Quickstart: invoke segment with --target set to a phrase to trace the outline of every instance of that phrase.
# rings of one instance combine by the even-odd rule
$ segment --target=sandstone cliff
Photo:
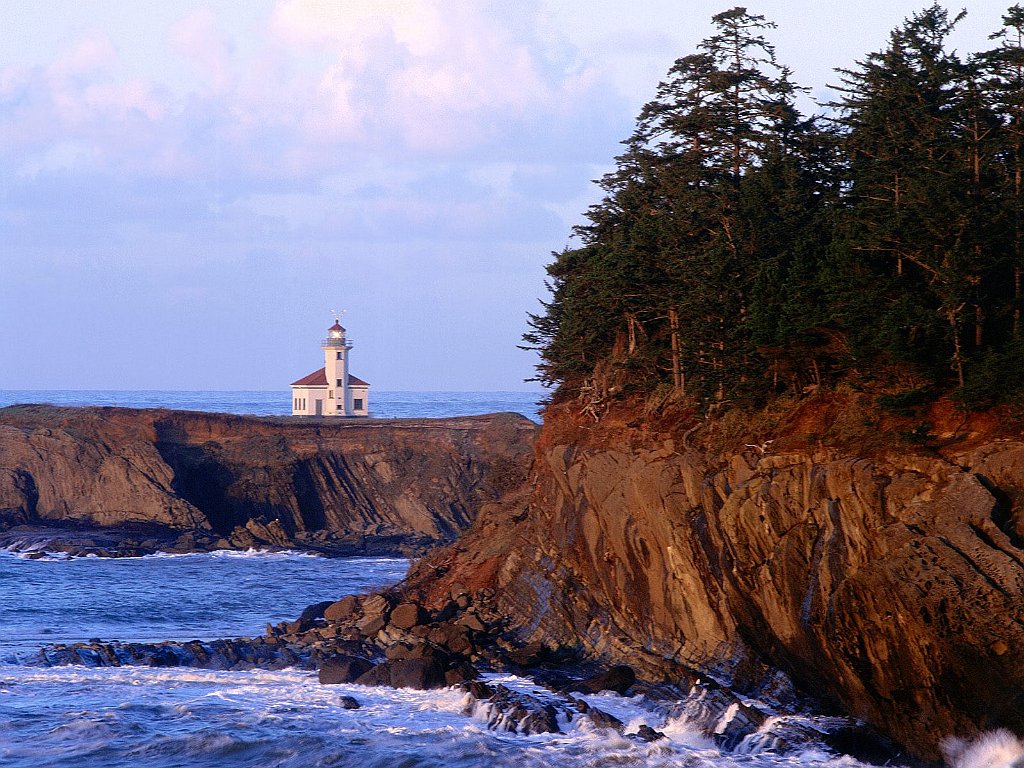
[[[384,544],[384,549],[449,541],[472,522],[480,505],[522,480],[530,458],[536,424],[514,414],[430,420],[309,421],[158,410],[16,406],[0,410],[0,521],[9,525],[41,523],[50,525],[161,529],[189,534],[185,541],[223,546],[309,545],[331,550],[334,545]]]
[[[649,680],[688,681],[697,673],[741,690],[754,686],[770,666],[785,669],[804,691],[878,726],[918,756],[936,758],[941,738],[1003,726],[1024,734],[1024,556],[1019,535],[1024,528],[1024,439],[1010,434],[950,434],[946,449],[880,443],[867,452],[794,427],[754,446],[711,439],[686,424],[662,426],[606,416],[600,424],[549,408],[534,464],[535,490],[521,493],[518,502],[487,506],[471,532],[454,545],[419,563],[412,589],[425,603],[441,605],[452,588],[495,591],[498,612],[511,622],[521,642],[577,647],[585,656],[608,663],[629,663]]]

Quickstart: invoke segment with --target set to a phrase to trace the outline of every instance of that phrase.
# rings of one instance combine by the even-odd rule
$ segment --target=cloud
[[[208,9],[201,9],[174,24],[169,31],[170,46],[197,69],[213,94],[223,94],[235,79],[232,60],[233,52],[227,37],[219,27],[214,13]]]

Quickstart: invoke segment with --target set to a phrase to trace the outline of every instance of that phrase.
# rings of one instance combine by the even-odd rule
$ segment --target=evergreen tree
[[[1014,396],[1024,359],[1022,276],[1024,255],[1024,9],[1010,7],[996,49],[963,61],[945,47],[959,19],[934,3],[893,31],[886,47],[841,73],[841,96],[826,130],[819,119],[804,119],[793,106],[797,88],[763,34],[774,25],[740,7],[713,16],[714,32],[692,54],[678,59],[643,111],[612,172],[599,182],[605,194],[576,231],[581,245],[558,254],[549,269],[551,296],[542,313],[531,317],[526,342],[541,351],[540,379],[569,391],[613,380],[627,388],[647,389],[661,383],[704,403],[750,403],[784,390],[799,392],[848,376],[877,379],[891,389],[896,371],[942,389],[954,387],[965,403],[984,406]]]
[[[982,177],[982,158],[986,154],[991,119],[980,100],[972,71],[945,48],[945,40],[963,14],[951,19],[937,3],[917,14],[892,34],[888,49],[871,55],[855,70],[842,70],[844,99],[837,104],[851,171],[849,205],[841,227],[846,247],[867,262],[884,286],[874,350],[930,368],[933,376],[941,376],[943,366],[953,371],[962,386],[969,343],[964,334],[969,316],[975,324],[974,340],[983,339],[981,303],[977,288],[992,265],[992,246],[986,221],[991,216],[988,189]],[[856,323],[857,318],[847,317],[844,324]],[[840,294],[838,303],[849,305]]]

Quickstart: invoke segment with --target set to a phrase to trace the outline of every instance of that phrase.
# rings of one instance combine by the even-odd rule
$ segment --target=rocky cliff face
[[[17,406],[0,410],[0,521],[101,527],[146,527],[189,533],[191,540],[222,546],[286,545],[353,546],[380,543],[385,549],[450,541],[473,520],[480,505],[523,480],[530,457],[536,425],[515,414],[431,420],[366,420],[334,422],[151,410]]]
[[[1019,535],[1024,528],[1024,439],[966,437],[941,451],[910,447],[876,450],[870,458],[846,448],[823,447],[821,439],[711,448],[688,430],[613,422],[584,424],[558,412],[547,416],[535,463],[536,488],[511,506],[493,505],[456,545],[422,562],[412,580],[422,600],[441,602],[452,587],[496,590],[499,609],[524,642],[577,646],[590,658],[633,665],[646,679],[684,682],[697,673],[742,690],[762,679],[767,666],[784,669],[806,691],[876,725],[921,757],[936,758],[940,740],[1002,726],[1024,734],[1024,556]]]

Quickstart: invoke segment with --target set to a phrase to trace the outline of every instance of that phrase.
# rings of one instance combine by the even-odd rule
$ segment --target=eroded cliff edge
[[[531,458],[536,424],[516,414],[441,419],[309,420],[249,417],[180,411],[38,406],[14,406],[0,410],[0,527],[39,526],[115,531],[136,541],[162,547],[170,539],[178,549],[218,547],[299,546],[333,553],[417,551],[452,539],[472,522],[480,506],[523,480]]]
[[[1024,734],[1024,552],[1020,550],[1024,491],[1024,435],[992,428],[933,436],[949,445],[844,444],[809,432],[798,414],[770,443],[740,444],[692,429],[688,423],[662,425],[610,414],[599,423],[566,410],[549,409],[536,455],[532,489],[485,508],[473,529],[454,545],[421,561],[408,589],[427,604],[442,605],[453,589],[495,594],[495,608],[523,643],[576,648],[592,660],[633,665],[644,678],[682,683],[696,675],[709,676],[740,691],[761,681],[768,667],[782,668],[807,692],[877,726],[919,757],[937,758],[940,739],[1003,726]],[[831,403],[832,421],[843,418],[843,403]]]

